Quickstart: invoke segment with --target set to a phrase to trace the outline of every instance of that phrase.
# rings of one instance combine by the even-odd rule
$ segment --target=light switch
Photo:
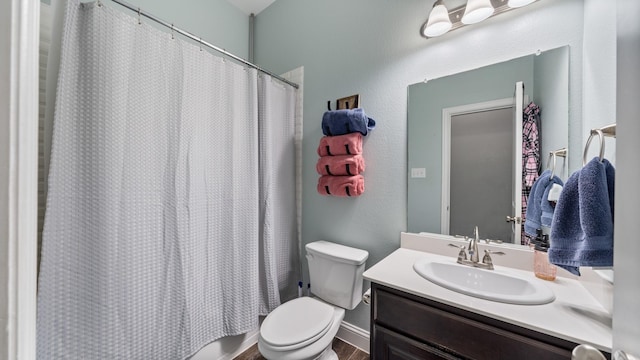
[[[411,168],[411,178],[426,178],[426,168]]]

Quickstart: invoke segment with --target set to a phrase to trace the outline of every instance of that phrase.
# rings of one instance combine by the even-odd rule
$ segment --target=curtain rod
[[[110,0],[115,3],[135,12],[140,16],[143,16],[180,34],[210,48],[246,65],[266,74],[297,89],[299,88],[299,85],[272,73],[268,70],[264,69],[259,66],[241,58],[240,57],[229,52],[204,40],[200,37],[198,37],[167,22],[149,13],[144,11],[139,8],[120,0]]]

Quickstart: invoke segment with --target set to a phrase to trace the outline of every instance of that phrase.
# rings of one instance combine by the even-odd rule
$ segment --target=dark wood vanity
[[[578,344],[451,306],[374,283],[372,283],[370,352],[372,360],[465,359],[494,360],[540,360],[571,359],[571,352]],[[609,360],[611,354],[605,354]]]

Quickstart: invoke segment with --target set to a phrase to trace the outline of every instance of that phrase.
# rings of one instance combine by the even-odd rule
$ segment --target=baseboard
[[[337,333],[336,337],[370,354],[370,332],[351,324],[343,321]]]
[[[217,346],[215,350],[212,345],[209,349],[204,349],[195,356],[194,359],[206,359],[217,358],[217,360],[231,360],[245,351],[258,342],[259,334],[259,330],[257,329],[244,335],[242,340],[238,345],[226,344],[228,346]],[[369,343],[369,332],[349,323],[343,321],[337,333],[336,337],[368,353],[370,348]],[[215,357],[215,352],[222,350],[217,347],[234,348],[233,352],[229,352]],[[235,339],[225,339],[222,341],[233,342],[238,341]]]
[[[218,360],[231,360],[245,351],[254,345],[258,342],[259,334],[259,329],[246,334],[244,339],[241,344],[237,347],[235,351],[225,354],[218,358]]]
[[[230,336],[219,339],[205,346],[193,356],[190,360],[231,360],[245,351],[258,342],[259,330],[257,329],[244,334],[234,336]]]

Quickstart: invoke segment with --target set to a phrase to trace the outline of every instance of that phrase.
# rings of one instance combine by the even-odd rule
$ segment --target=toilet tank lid
[[[306,249],[308,253],[327,257],[337,261],[356,265],[360,265],[364,263],[368,257],[368,252],[364,250],[338,244],[322,240],[306,244]]]

